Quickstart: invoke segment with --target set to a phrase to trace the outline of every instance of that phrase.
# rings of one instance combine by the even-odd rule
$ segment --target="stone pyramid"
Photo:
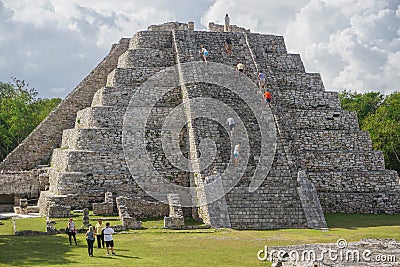
[[[373,151],[368,133],[359,129],[356,114],[341,110],[338,93],[325,91],[320,74],[306,72],[299,54],[287,54],[283,37],[254,33],[233,25],[232,31],[224,32],[222,26],[211,23],[209,31],[194,31],[191,23],[165,23],[137,33],[130,39],[125,38],[111,48],[110,53],[96,68],[0,166],[3,169],[32,169],[51,155],[48,190],[41,192],[39,203],[42,215],[62,216],[65,208],[92,208],[93,204],[103,202],[105,192],[112,192],[114,197],[129,196],[135,199],[130,205],[135,217],[168,216],[166,197],[169,193],[179,194],[183,203],[190,202],[198,205],[184,205],[184,215],[198,218],[214,227],[231,227],[237,229],[302,228],[326,228],[323,212],[366,213],[400,213],[399,180],[396,172],[385,170],[383,156],[380,151]],[[256,84],[259,70],[267,74],[267,88],[273,93],[272,106],[266,107]],[[225,113],[219,111],[220,105],[235,113],[241,123],[231,136],[223,120]],[[239,142],[244,146],[238,166],[233,163],[233,146]],[[229,56],[223,48],[227,36],[233,41],[233,55]],[[175,138],[175,150],[165,152],[164,139]],[[198,50],[204,44],[209,52],[208,63],[204,63]],[[245,74],[236,74],[235,67],[239,61],[246,65]],[[201,150],[214,152],[207,165],[198,160],[209,156]],[[177,123],[169,128],[165,126],[171,118]],[[183,159],[179,165],[174,161],[180,154]],[[206,178],[215,179],[209,187]],[[220,116],[219,121],[203,115],[208,113],[212,118]],[[153,99],[155,94],[161,94],[161,98]],[[253,181],[258,186],[251,188]],[[208,99],[204,104],[200,99]]]

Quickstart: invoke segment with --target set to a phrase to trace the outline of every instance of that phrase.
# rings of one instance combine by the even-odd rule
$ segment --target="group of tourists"
[[[93,258],[93,249],[96,238],[97,240],[97,245],[99,249],[106,247],[107,249],[107,255],[110,255],[110,251],[112,255],[116,255],[114,251],[114,243],[113,238],[114,230],[110,227],[110,223],[103,224],[102,219],[98,219],[96,226],[89,225],[87,232],[85,234],[86,239],[88,248],[88,255]],[[70,218],[67,226],[66,231],[69,237],[69,242],[71,246],[73,238],[75,245],[77,245],[76,234],[76,227],[72,217]]]

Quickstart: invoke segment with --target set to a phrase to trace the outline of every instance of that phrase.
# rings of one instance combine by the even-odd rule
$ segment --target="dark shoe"
[[[112,254],[112,255],[116,255],[113,251]]]

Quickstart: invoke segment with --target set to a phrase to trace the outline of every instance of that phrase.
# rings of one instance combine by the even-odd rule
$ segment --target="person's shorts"
[[[226,44],[228,50],[232,50],[232,44]]]
[[[236,124],[230,124],[229,127],[230,131],[232,131],[234,129],[235,125]]]
[[[239,153],[234,153],[234,157],[237,158],[239,158]]]
[[[207,51],[206,51],[204,52],[204,56],[207,56],[205,57],[209,56],[209,52]]]
[[[114,243],[112,239],[111,241],[105,241],[106,247],[114,247]]]
[[[271,99],[265,99],[266,104],[269,104],[271,101]]]
[[[260,79],[259,81],[259,85],[264,85],[265,83],[265,79]]]
[[[238,69],[238,71],[243,72],[243,69]]]

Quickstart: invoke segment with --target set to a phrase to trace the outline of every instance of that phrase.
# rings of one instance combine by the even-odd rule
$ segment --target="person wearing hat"
[[[75,244],[76,245],[77,245],[76,236],[76,229],[74,221],[73,223],[73,218],[70,218],[68,224],[68,229],[69,229],[68,233],[70,245],[72,245],[72,242],[71,237],[73,237]]]

